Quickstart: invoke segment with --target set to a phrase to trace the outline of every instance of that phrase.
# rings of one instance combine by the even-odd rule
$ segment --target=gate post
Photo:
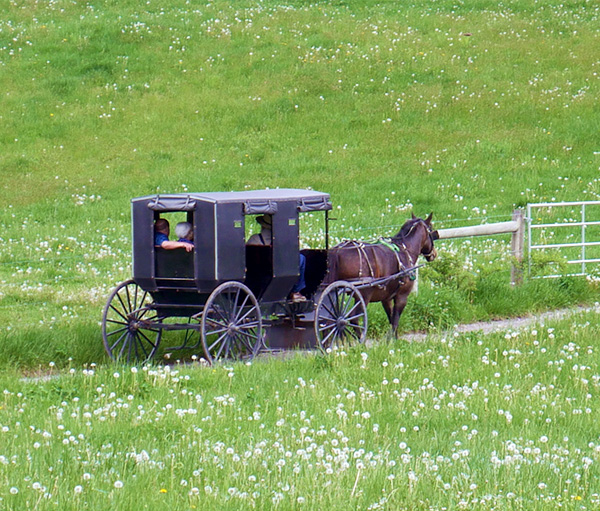
[[[511,269],[511,284],[516,285],[521,284],[523,279],[522,271],[522,267],[524,243],[524,220],[523,211],[519,209],[513,211],[512,219],[517,223],[517,229],[512,233],[511,246],[512,254],[514,258]]]

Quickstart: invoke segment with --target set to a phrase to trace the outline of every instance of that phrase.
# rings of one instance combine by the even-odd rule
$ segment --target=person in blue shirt
[[[166,219],[160,218],[155,222],[154,231],[154,242],[155,246],[170,250],[170,249],[183,248],[188,252],[192,251],[194,247],[193,244],[177,241],[169,241],[170,225]]]
[[[186,243],[194,245],[193,238],[194,237],[192,224],[188,222],[181,222],[176,225],[175,230],[176,235],[178,238],[178,242]]]
[[[270,246],[272,243],[272,219],[271,215],[261,215],[256,218],[257,223],[261,226],[261,232],[253,235],[248,239],[247,244],[250,245],[257,245]],[[306,287],[305,276],[306,258],[303,254],[299,254],[299,277],[291,292],[291,299],[296,302],[305,301],[306,298],[300,291]]]

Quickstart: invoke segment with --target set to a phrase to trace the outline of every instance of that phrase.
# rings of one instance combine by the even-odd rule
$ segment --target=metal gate
[[[564,276],[584,276],[599,270],[600,256],[600,201],[583,201],[579,202],[560,202],[527,204],[528,264],[530,278],[554,278]]]

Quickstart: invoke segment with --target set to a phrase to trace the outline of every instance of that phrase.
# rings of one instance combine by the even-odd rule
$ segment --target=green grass
[[[599,362],[594,340],[599,334],[598,309],[559,322],[501,334],[432,336],[425,343],[396,342],[334,351],[328,355],[313,354],[204,368],[198,365],[146,367],[77,366],[61,371],[46,364],[37,371],[51,378],[46,380],[19,379],[17,370],[0,373],[0,508],[9,510],[32,509],[340,509],[456,510],[480,507],[499,510],[594,509],[600,502],[598,412]]]
[[[432,211],[437,228],[509,220],[513,208],[537,201],[598,199],[598,10],[587,2],[416,2],[400,5],[390,2],[215,2],[199,4],[176,1],[163,5],[132,0],[89,4],[60,1],[50,3],[0,0],[0,176],[0,226],[0,326],[3,356],[0,365],[32,366],[51,360],[64,367],[71,356],[78,363],[102,361],[98,322],[101,309],[111,287],[131,276],[129,199],[151,193],[277,187],[308,187],[329,192],[337,207],[333,238],[369,238],[394,233],[413,211],[421,217]],[[421,272],[421,294],[410,301],[400,329],[441,327],[463,321],[525,313],[546,308],[597,301],[597,288],[580,283],[530,282],[515,290],[509,284],[508,236],[493,239],[439,243],[440,259]],[[308,221],[302,235],[305,245],[322,238],[321,225]],[[384,315],[374,307],[371,336],[386,334]],[[540,272],[561,262],[551,255],[536,262]],[[563,219],[577,219],[578,211],[568,211]]]

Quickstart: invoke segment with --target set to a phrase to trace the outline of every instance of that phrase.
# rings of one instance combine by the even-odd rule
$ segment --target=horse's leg
[[[392,323],[393,315],[392,317],[393,312],[392,309],[393,301],[392,299],[388,299],[386,300],[382,300],[382,305],[385,311],[389,321],[391,325]]]
[[[397,294],[394,299],[394,306],[392,315],[392,319],[390,321],[392,328],[393,335],[396,339],[397,335],[397,330],[399,322],[400,317],[407,303],[408,295],[401,294]]]
[[[391,326],[393,323],[393,317],[394,313],[393,308],[393,300],[394,299],[390,298],[389,299],[383,300],[381,302],[384,309],[388,318],[388,320]],[[395,336],[391,329],[389,333],[387,336],[390,340]]]

